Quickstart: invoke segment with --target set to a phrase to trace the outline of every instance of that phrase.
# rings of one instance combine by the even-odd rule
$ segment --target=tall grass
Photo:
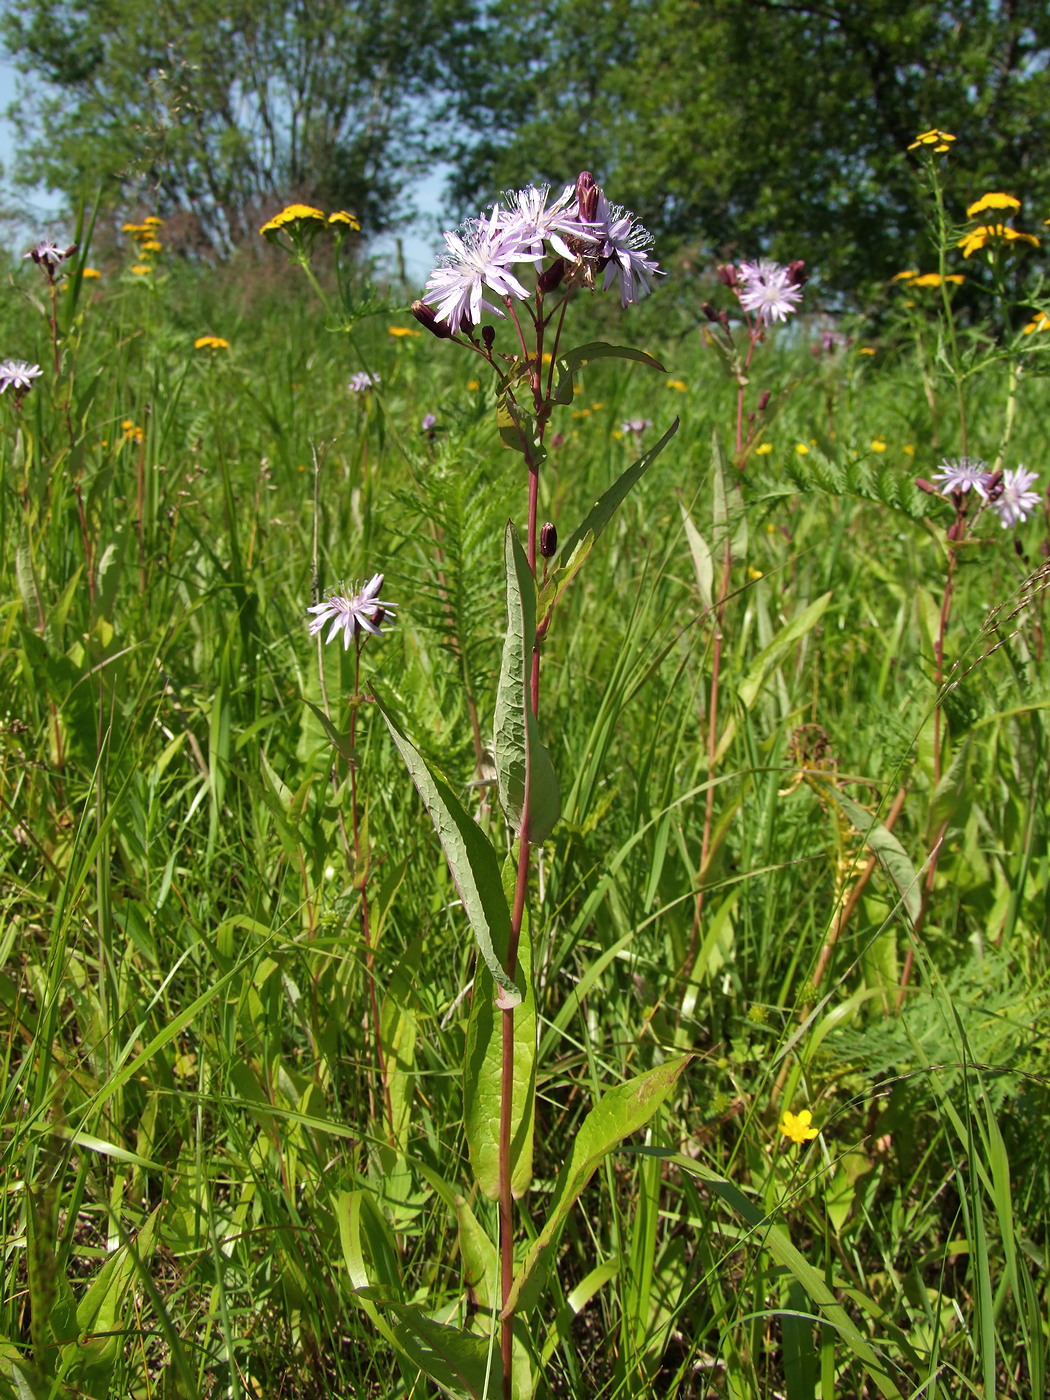
[[[500,545],[518,460],[499,445],[490,395],[403,314],[383,312],[336,336],[301,287],[236,264],[220,274],[164,265],[150,278],[117,268],[63,296],[57,374],[36,269],[15,271],[0,350],[46,367],[19,410],[5,394],[2,430],[0,1081],[0,1394],[20,1397],[403,1396],[433,1393],[396,1346],[378,1299],[394,1294],[460,1326],[494,1301],[495,1206],[470,1194],[460,1086],[474,945],[429,824],[377,714],[361,705],[355,739],[372,915],[366,955],[348,824],[349,776],[309,703],[346,731],[354,655],[311,643],[304,615],[317,587],[383,570],[399,621],[362,661],[502,850],[511,847],[477,774],[491,726],[504,621]],[[756,371],[775,411],[744,471],[718,463],[711,434],[732,440],[736,398],[683,304],[643,311],[634,337],[669,368],[590,366],[545,467],[540,512],[567,533],[638,452],[625,418],[682,419],[680,434],[639,483],[557,612],[543,677],[544,728],[562,784],[564,814],[539,868],[537,1173],[524,1213],[539,1224],[557,1170],[598,1088],[688,1050],[696,1057],[660,1117],[608,1159],[571,1219],[528,1346],[550,1396],[1038,1396],[1046,1391],[1048,1122],[1045,512],[1009,536],[993,521],[959,555],[942,686],[934,662],[951,510],[913,485],[959,444],[954,385],[927,389],[910,334],[864,339],[814,357],[815,324],[764,350]],[[1035,467],[1048,459],[1045,381],[1034,371],[1019,380],[1010,453]],[[715,764],[708,749],[713,617],[704,570],[730,529],[734,562],[723,613]],[[971,450],[995,458],[1006,382],[996,366],[966,385]],[[797,1145],[777,1129],[785,1112],[808,1109],[819,1136]],[[363,359],[380,386],[358,396],[345,387]],[[373,956],[380,1026],[372,1025],[367,964]],[[916,900],[937,854],[918,937]],[[205,333],[227,338],[229,350],[193,349]],[[941,705],[944,751],[935,759],[932,723]]]

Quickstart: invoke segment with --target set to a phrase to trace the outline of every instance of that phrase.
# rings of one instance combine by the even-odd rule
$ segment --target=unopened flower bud
[[[414,301],[410,308],[411,313],[419,323],[439,339],[451,338],[452,332],[447,323],[438,320],[433,308],[421,300]]]
[[[769,402],[771,396],[770,391],[764,391],[760,397],[757,408],[759,413],[764,412]]]
[[[964,516],[958,515],[948,528],[946,537],[949,542],[957,542],[963,538],[965,533],[966,521]]]
[[[727,312],[721,311],[718,316],[718,320],[720,324],[724,329],[728,330],[729,324],[729,317]]]
[[[718,266],[717,273],[720,280],[728,289],[736,291],[739,286],[737,271],[736,267],[732,264]]]
[[[543,557],[548,559],[553,557],[557,549],[557,531],[555,525],[548,521],[541,528],[539,542],[540,552]]]
[[[790,285],[800,287],[808,280],[805,270],[805,260],[796,260],[788,264],[787,269],[787,279]]]
[[[596,217],[598,200],[600,191],[591,172],[585,170],[579,174],[576,184],[576,192],[579,217],[583,222],[594,222]]]
[[[937,488],[929,480],[920,477],[915,479],[915,483],[916,487],[927,494],[934,495],[939,495],[940,493]]]
[[[719,321],[719,314],[715,307],[709,302],[704,301],[699,308],[709,322],[716,323]]]
[[[537,277],[537,286],[540,292],[545,294],[555,289],[562,282],[566,269],[566,264],[563,258],[558,256],[553,263]]]
[[[495,330],[493,326],[489,325],[485,325],[482,330],[482,337],[487,350],[491,351],[495,338]]]

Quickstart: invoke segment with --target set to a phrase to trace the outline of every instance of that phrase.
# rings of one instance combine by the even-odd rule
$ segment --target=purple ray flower
[[[999,517],[1002,527],[1006,529],[1026,521],[1028,513],[1040,503],[1040,494],[1029,489],[1037,478],[1037,474],[1026,470],[1020,463],[1017,469],[1007,469],[1003,472],[1001,487],[988,503]]]
[[[506,217],[497,203],[488,219],[469,220],[460,232],[444,232],[447,252],[444,262],[433,271],[426,285],[427,299],[438,321],[447,323],[453,333],[464,326],[471,327],[479,322],[483,309],[503,318],[504,312],[482,296],[483,285],[500,296],[526,300],[530,294],[511,271],[516,262],[540,262],[543,256],[532,251],[536,235],[527,234],[520,218],[512,219],[506,228],[500,221]]]
[[[33,387],[33,381],[42,374],[41,366],[18,360],[6,360],[0,363],[0,393],[13,386],[17,394],[23,393]]]
[[[386,635],[380,625],[398,605],[379,599],[384,580],[383,573],[376,573],[364,586],[353,585],[353,591],[346,591],[346,585],[341,583],[338,589],[327,590],[323,601],[306,610],[315,615],[309,629],[311,637],[317,635],[330,620],[332,625],[324,643],[330,643],[342,629],[344,649],[348,649],[352,639],[362,633],[377,636]]]

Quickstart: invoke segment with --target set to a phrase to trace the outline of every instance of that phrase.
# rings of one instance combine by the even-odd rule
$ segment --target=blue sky
[[[406,269],[410,281],[419,283],[420,290],[444,244],[438,232],[432,232],[441,203],[446,172],[439,170],[436,174],[420,184],[415,191],[415,202],[421,214],[420,227],[407,229],[402,237]],[[46,190],[34,191],[30,196],[20,192],[15,201],[5,178],[3,190],[7,202],[16,203],[25,209],[27,229],[26,236],[32,237],[43,231],[40,226],[59,213],[60,201]],[[4,113],[15,97],[16,71],[13,64],[0,56],[0,114]],[[12,168],[14,156],[13,131],[10,122],[0,115],[0,163],[6,172]],[[395,242],[391,235],[374,240],[372,250],[394,267]]]

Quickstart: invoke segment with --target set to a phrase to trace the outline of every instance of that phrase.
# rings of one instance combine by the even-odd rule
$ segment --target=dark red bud
[[[539,545],[541,555],[545,558],[552,558],[557,551],[557,531],[555,525],[548,521],[541,527]]]
[[[566,269],[566,264],[563,258],[559,256],[537,277],[537,286],[540,291],[545,294],[552,291],[562,282]]]
[[[719,321],[719,314],[715,307],[709,302],[703,302],[699,308],[709,322],[716,323]]]
[[[491,351],[495,338],[495,330],[493,326],[489,325],[485,325],[482,330],[482,338],[487,349]]]
[[[731,290],[737,290],[739,285],[736,267],[732,264],[720,265],[716,271],[722,284]]]
[[[749,423],[754,421],[756,415],[754,411],[749,411],[747,417]]]
[[[586,222],[594,222],[596,218],[597,207],[600,191],[591,172],[584,171],[579,174],[576,184],[576,192],[579,215],[580,219]]]
[[[788,280],[791,285],[800,287],[808,280],[807,275],[804,270],[805,266],[805,260],[797,260],[788,264],[787,270]]]
[[[957,542],[963,538],[966,524],[965,517],[958,515],[947,531],[947,539],[951,542]]]
[[[764,391],[760,397],[758,404],[758,412],[764,412],[769,402],[771,396],[770,391]]]
[[[937,488],[928,480],[920,477],[915,479],[915,486],[927,494],[936,495],[940,494]]]
[[[447,323],[437,320],[434,310],[428,304],[421,300],[413,302],[410,309],[413,316],[418,322],[439,339],[451,338],[452,332]]]
[[[1020,539],[1015,537],[1014,544],[1015,553],[1020,557],[1022,557],[1024,552],[1022,543]]]

